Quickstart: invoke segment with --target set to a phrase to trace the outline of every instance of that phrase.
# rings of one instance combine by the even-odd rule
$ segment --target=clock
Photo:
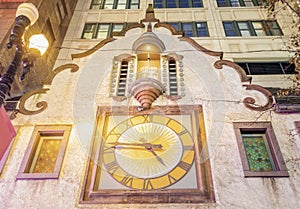
[[[174,119],[161,115],[137,115],[124,120],[119,123],[108,133],[103,142],[101,155],[103,166],[112,178],[121,184],[132,189],[153,190],[166,188],[174,184],[184,177],[192,167],[194,160],[195,151],[194,146],[194,141],[190,133],[181,123]]]

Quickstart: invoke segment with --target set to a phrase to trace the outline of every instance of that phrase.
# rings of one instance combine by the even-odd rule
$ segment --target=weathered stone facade
[[[0,178],[0,208],[179,208],[263,208],[298,208],[300,204],[298,196],[300,185],[300,140],[296,122],[300,120],[299,114],[276,114],[272,108],[273,99],[263,88],[251,83],[247,76],[233,62],[220,58],[222,53],[207,50],[191,39],[172,34],[168,27],[155,27],[157,20],[145,17],[145,11],[126,11],[125,17],[127,22],[131,19],[143,21],[144,27],[133,27],[124,34],[104,40],[89,40],[79,39],[85,22],[106,18],[113,21],[118,12],[107,10],[100,14],[87,9],[91,1],[79,0],[64,42],[53,70],[42,89],[27,95],[19,103],[20,114],[13,121],[14,125],[20,127]],[[200,161],[195,163],[209,162],[210,168],[206,178],[211,178],[212,184],[210,190],[213,194],[212,201],[200,203],[179,203],[167,202],[154,204],[155,200],[150,201],[146,204],[139,203],[111,204],[94,201],[90,202],[84,200],[84,189],[89,188],[86,182],[89,169],[88,165],[91,155],[91,146],[93,142],[102,139],[101,133],[97,132],[101,115],[97,113],[99,107],[110,107],[112,115],[122,109],[131,108],[141,113],[146,110],[138,111],[139,102],[130,94],[118,100],[112,96],[112,84],[115,56],[130,55],[136,59],[140,58],[132,45],[147,31],[155,34],[165,47],[161,57],[177,55],[178,65],[184,75],[180,88],[185,90],[180,98],[162,94],[151,105],[150,110],[163,111],[167,107],[183,107],[190,105],[201,107],[203,118],[200,123],[203,129],[200,138],[205,138],[207,153],[203,153]],[[260,122],[269,122],[273,127],[288,173],[289,177],[245,177],[234,128],[235,122],[249,122],[254,124]],[[58,179],[44,179],[24,180],[18,179],[18,173],[35,129],[36,125],[71,125],[72,127]],[[163,21],[163,12],[157,12],[155,17]],[[231,42],[238,44],[235,40],[219,41],[223,45]],[[153,66],[158,71],[163,71],[163,65]],[[146,2],[142,1],[141,8],[146,8]],[[184,187],[189,180],[183,179]],[[163,72],[160,78],[163,83]],[[213,4],[204,1],[206,5]],[[136,70],[137,64],[131,70]],[[108,181],[108,186],[114,183]],[[146,192],[141,190],[141,194]]]

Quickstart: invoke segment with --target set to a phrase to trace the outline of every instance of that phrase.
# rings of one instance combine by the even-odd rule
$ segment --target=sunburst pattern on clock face
[[[103,163],[107,171],[115,180],[124,185],[131,188],[148,190],[165,188],[179,181],[190,169],[194,160],[194,143],[191,135],[186,128],[177,121],[168,117],[156,115],[143,115],[133,117],[125,120],[112,129],[106,137],[105,142],[102,148],[102,155]]]

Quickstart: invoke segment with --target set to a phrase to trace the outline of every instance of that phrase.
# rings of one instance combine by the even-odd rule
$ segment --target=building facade
[[[157,0],[152,1],[124,0],[78,0],[75,10],[53,69],[40,89],[27,93],[19,100],[17,117],[12,121],[18,133],[10,148],[1,160],[0,191],[1,207],[6,208],[201,208],[297,208],[300,204],[298,196],[300,185],[299,139],[300,117],[297,113],[282,114],[275,111],[275,100],[267,87],[283,88],[290,85],[288,79],[294,67],[287,64],[290,55],[286,49],[286,43],[291,32],[289,12],[283,9],[276,20],[267,18],[260,1],[252,0],[227,1],[210,0],[169,1]]]

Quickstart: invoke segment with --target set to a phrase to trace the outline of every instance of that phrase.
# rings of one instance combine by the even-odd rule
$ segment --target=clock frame
[[[97,114],[97,121],[93,139],[91,144],[90,155],[87,165],[85,178],[80,199],[80,203],[87,204],[92,203],[111,204],[134,203],[187,203],[214,202],[214,195],[208,153],[206,143],[205,130],[202,110],[201,106],[191,105],[184,106],[157,106],[145,111],[138,111],[136,107],[99,107]],[[161,173],[139,174],[141,176],[135,176],[130,173],[131,169],[122,168],[126,163],[119,164],[115,148],[111,149],[115,143],[128,143],[122,139],[122,134],[132,134],[131,127],[146,128],[148,125],[143,124],[158,124],[156,128],[169,129],[176,135],[182,144],[182,155],[166,170],[162,169]],[[146,148],[140,145],[138,152],[151,158],[153,162],[160,164],[156,157],[146,150],[139,151],[140,148],[144,149]],[[145,136],[144,141],[140,143],[160,144],[167,150],[168,145],[161,140],[153,142]],[[138,158],[133,150],[124,152],[123,150],[119,153]],[[165,164],[170,161],[159,154]],[[126,149],[130,149],[133,147],[129,147],[125,144]],[[205,160],[201,163],[200,156]],[[127,166],[131,166],[131,162]],[[130,143],[135,143],[134,140]]]

